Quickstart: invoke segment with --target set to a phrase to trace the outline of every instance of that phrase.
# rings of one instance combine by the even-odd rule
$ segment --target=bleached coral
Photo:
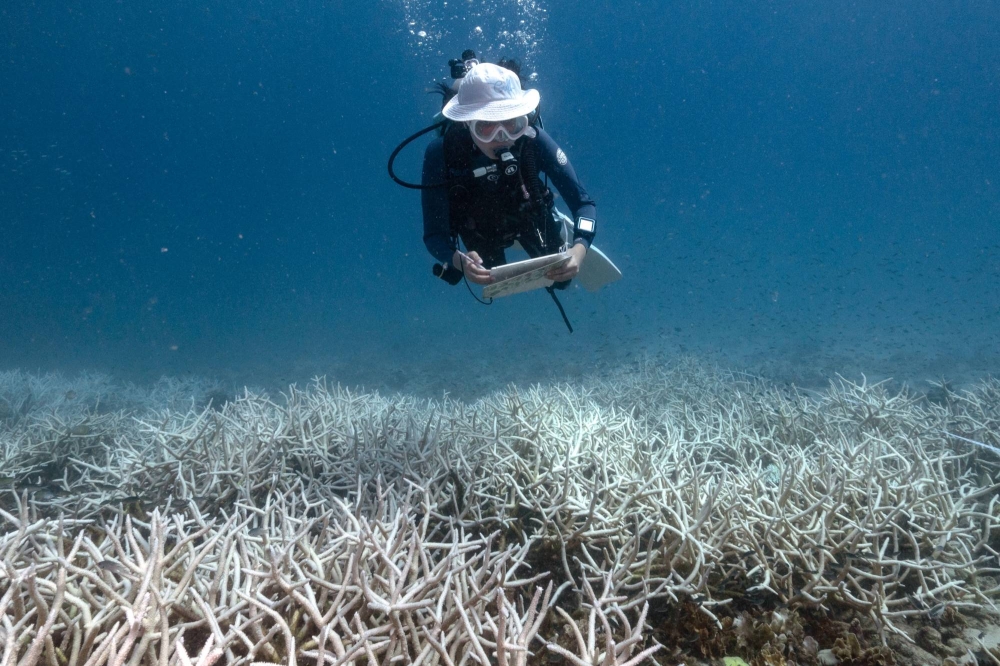
[[[996,443],[1000,407],[994,380],[940,402],[842,379],[824,393],[801,393],[686,361],[670,366],[642,363],[609,379],[578,386],[511,388],[474,403],[418,400],[353,391],[319,381],[306,390],[293,389],[278,399],[249,391],[216,409],[183,407],[87,412],[81,429],[56,405],[0,422],[0,463],[17,491],[6,493],[0,542],[4,660],[52,654],[57,663],[179,661],[205,647],[204,660],[224,653],[227,662],[288,661],[446,664],[523,662],[543,649],[573,652],[572,663],[624,663],[648,658],[657,649],[646,608],[685,604],[711,627],[735,616],[734,607],[849,609],[868,617],[886,637],[908,616],[926,616],[941,607],[968,609],[991,605],[999,590],[984,581],[997,570],[997,458],[953,436]],[[580,639],[558,642],[557,626],[567,626]],[[576,626],[575,606],[587,609],[585,626]]]

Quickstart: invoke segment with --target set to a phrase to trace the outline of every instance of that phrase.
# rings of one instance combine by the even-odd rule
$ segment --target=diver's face
[[[476,146],[488,157],[495,160],[499,159],[499,155],[505,150],[509,149],[514,145],[514,141],[510,140],[498,140],[490,142],[483,142],[473,135],[472,138]]]

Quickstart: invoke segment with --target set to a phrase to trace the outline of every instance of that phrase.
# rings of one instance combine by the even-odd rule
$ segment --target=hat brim
[[[456,121],[465,121],[480,120],[499,121],[506,120],[529,114],[537,108],[541,97],[536,89],[527,89],[519,100],[495,100],[478,104],[468,105],[459,105],[457,94],[442,108],[442,113],[446,118]]]

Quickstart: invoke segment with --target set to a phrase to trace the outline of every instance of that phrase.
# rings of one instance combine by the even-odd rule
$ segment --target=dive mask
[[[515,141],[527,132],[529,124],[527,115],[501,121],[487,120],[474,120],[469,123],[471,134],[482,143],[490,143],[498,140],[503,141]]]

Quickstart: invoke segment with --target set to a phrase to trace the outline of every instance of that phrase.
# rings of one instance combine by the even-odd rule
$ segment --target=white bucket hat
[[[455,121],[487,120],[492,121],[506,120],[529,114],[538,106],[540,99],[539,91],[532,89],[522,91],[518,76],[510,70],[491,63],[481,63],[472,67],[461,81],[457,94],[443,107],[442,113],[445,117]]]

